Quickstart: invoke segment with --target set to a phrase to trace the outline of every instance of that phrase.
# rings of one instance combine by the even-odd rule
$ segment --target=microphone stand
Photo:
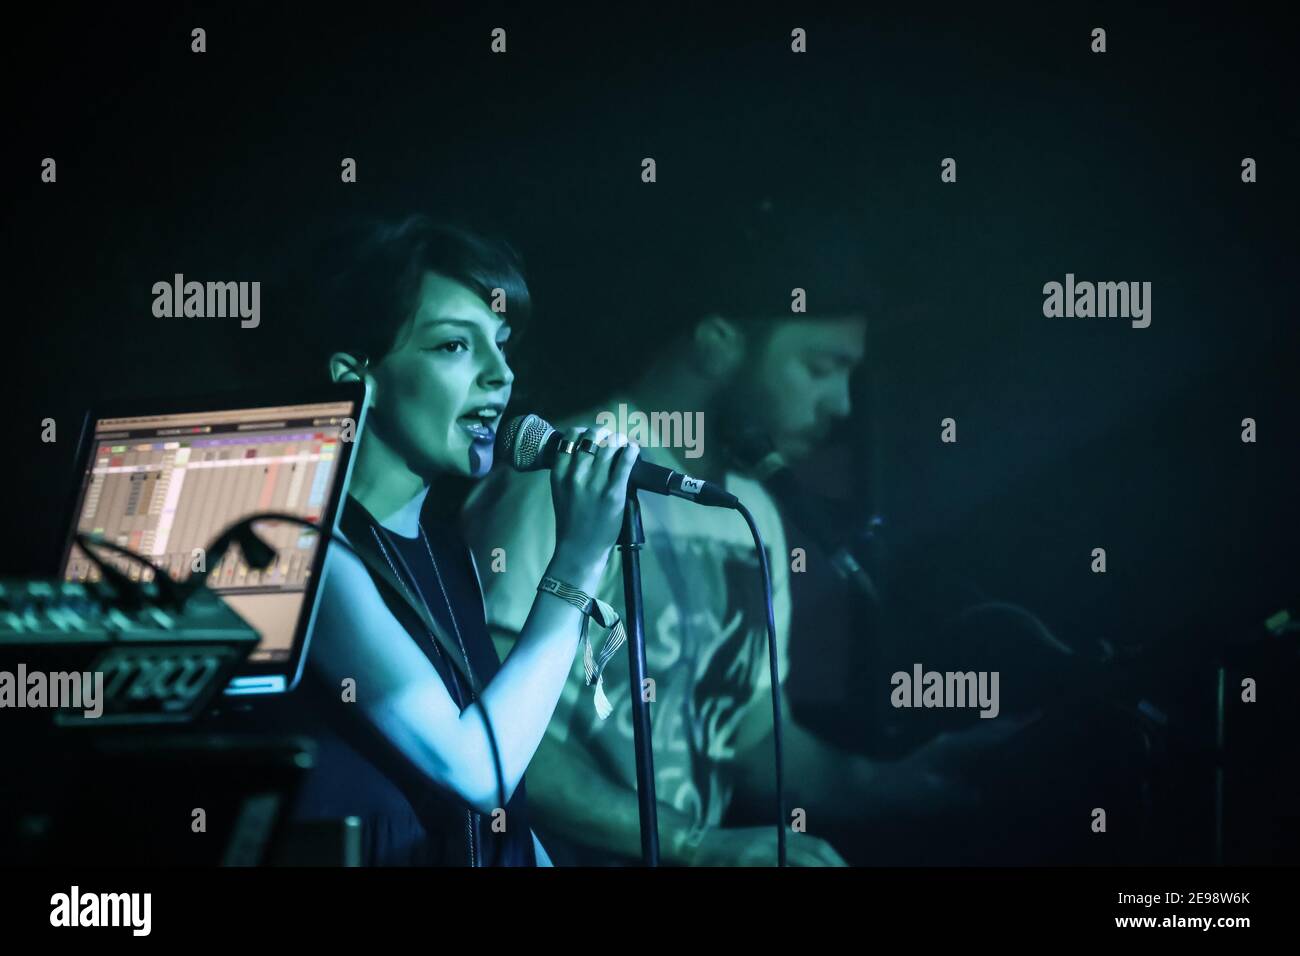
[[[639,552],[645,541],[638,499],[634,490],[629,489],[626,499],[624,519],[617,546],[621,554],[625,604],[625,624],[627,635],[638,800],[643,864],[652,867],[659,865],[659,843],[650,710],[642,689],[647,676],[643,606],[639,557]]]

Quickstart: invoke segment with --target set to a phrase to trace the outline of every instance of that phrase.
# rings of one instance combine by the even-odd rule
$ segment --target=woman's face
[[[412,471],[428,478],[439,472],[479,478],[492,466],[495,434],[515,379],[502,350],[511,331],[502,314],[495,313],[467,287],[431,271],[424,276],[414,317],[400,333],[393,349],[371,370],[374,375],[374,394],[368,427],[404,457]]]

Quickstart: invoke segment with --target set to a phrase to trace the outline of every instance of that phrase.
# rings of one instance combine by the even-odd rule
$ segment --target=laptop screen
[[[139,554],[178,581],[206,568],[208,585],[260,634],[260,641],[227,693],[267,693],[292,689],[300,676],[324,549],[320,535],[296,524],[260,521],[254,530],[276,553],[276,560],[262,572],[246,565],[241,549],[233,547],[213,567],[207,567],[206,550],[225,529],[251,513],[282,511],[333,529],[350,462],[350,450],[357,436],[364,394],[358,386],[350,397],[298,404],[248,405],[91,418],[82,454],[84,466],[75,513],[75,530],[99,536]],[[69,534],[61,575],[67,581],[95,581],[100,573]],[[98,555],[135,580],[154,576],[150,569],[105,550]]]

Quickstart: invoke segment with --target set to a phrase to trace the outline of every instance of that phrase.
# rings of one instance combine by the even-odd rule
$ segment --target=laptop
[[[303,673],[326,550],[321,534],[286,522],[260,521],[253,530],[276,551],[276,560],[262,572],[248,566],[239,547],[233,547],[212,567],[206,567],[206,550],[227,527],[256,512],[286,512],[335,532],[364,420],[366,392],[361,382],[276,390],[274,394],[249,394],[131,401],[90,411],[78,446],[76,489],[60,572],[66,581],[95,581],[100,572],[73,539],[77,531],[96,535],[139,554],[179,582],[206,568],[208,585],[259,634],[259,642],[225,689],[227,695],[286,693],[296,687]],[[102,549],[98,555],[134,580],[151,579],[156,572]]]

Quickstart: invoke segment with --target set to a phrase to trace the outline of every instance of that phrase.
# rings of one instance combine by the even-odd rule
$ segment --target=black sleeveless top
[[[309,663],[302,685],[307,732],[318,741],[317,764],[300,793],[293,816],[301,820],[359,816],[362,820],[363,862],[367,865],[536,866],[522,780],[494,828],[494,819],[471,810],[415,772],[384,736],[358,719],[351,705],[339,707],[340,688],[322,686]],[[430,613],[448,639],[446,648],[435,641],[417,615],[384,582],[375,582],[387,606],[437,670],[450,696],[462,710],[474,701],[474,692],[463,672],[468,668],[482,689],[501,667],[485,622],[482,594],[468,549],[454,523],[423,523],[425,535],[407,538],[383,528],[353,497],[347,496],[340,519],[341,530],[356,549],[378,564],[390,568],[418,607],[422,596]],[[458,651],[461,659],[452,663],[447,657]]]

